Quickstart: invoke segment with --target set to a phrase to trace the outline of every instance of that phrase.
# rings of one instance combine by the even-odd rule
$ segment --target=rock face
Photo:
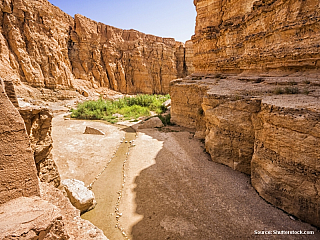
[[[12,199],[20,197],[26,197],[39,195],[38,179],[37,179],[35,163],[23,120],[17,110],[6,95],[3,81],[0,78],[0,140],[0,205]]]
[[[144,34],[135,30],[124,30],[98,23],[78,14],[73,18],[52,5],[47,0],[0,0],[0,9],[0,77],[13,81],[17,84],[23,82],[36,87],[70,89],[74,87],[76,79],[81,79],[87,81],[91,88],[100,87],[107,87],[125,93],[168,93],[170,81],[178,77],[183,77],[189,74],[191,69],[190,64],[192,52],[191,47],[185,48],[184,44],[169,38],[163,38]]]
[[[168,93],[169,89],[169,82],[178,77],[182,77],[187,75],[187,70],[185,64],[185,60],[184,45],[170,38],[162,38],[144,34],[135,30],[124,30],[98,23],[78,14],[74,18],[75,24],[68,43],[69,51],[69,56],[75,78],[80,79],[84,79],[90,82],[95,86],[107,87],[123,93]]]
[[[210,73],[247,73],[258,72],[262,74],[283,72],[286,73],[293,73],[297,71],[308,71],[311,69],[319,69],[320,64],[319,59],[320,45],[319,20],[320,14],[319,1],[315,0],[268,0],[264,1],[252,0],[232,0],[228,1],[220,0],[194,0],[197,11],[196,27],[195,34],[192,39],[194,44],[194,52],[195,56],[194,60],[195,72]]]
[[[319,61],[320,35],[318,30],[320,19],[319,1],[309,0],[274,0],[262,1],[252,0],[248,1],[240,0],[225,1],[221,0],[194,0],[197,10],[196,30],[193,37],[195,74],[191,77],[171,82],[170,93],[172,98],[171,121],[187,127],[191,126],[197,130],[195,136],[204,139],[207,152],[211,154],[212,160],[229,166],[234,169],[251,175],[252,185],[264,199],[291,214],[319,227],[320,223],[320,208],[319,183],[320,170],[319,166],[320,154],[319,150],[320,142],[319,128],[320,124],[320,94]]]
[[[204,139],[207,152],[211,155],[213,161],[227,165],[236,170],[251,175],[251,181],[253,186],[264,199],[276,206],[295,216],[316,226],[320,226],[319,215],[320,204],[318,192],[320,188],[319,183],[320,171],[319,167],[320,125],[320,95],[319,80],[311,81],[309,88],[312,94],[297,94],[306,90],[306,84],[300,79],[296,77],[297,84],[294,88],[282,78],[278,78],[276,84],[284,84],[284,89],[296,89],[296,94],[276,94],[279,88],[275,83],[275,78],[266,78],[259,84],[260,78],[250,78],[251,83],[236,76],[230,76],[225,79],[209,77],[202,80],[179,80],[172,82],[170,94],[172,99],[171,121],[182,126],[195,128],[197,137]]]
[[[60,176],[56,165],[52,157],[51,151],[53,146],[52,143],[53,143],[51,135],[52,127],[52,120],[53,116],[49,109],[45,108],[33,107],[27,107],[23,108],[20,108],[19,111],[21,115],[24,120],[31,144],[32,149],[34,153],[34,158],[36,165],[38,175],[39,179],[43,182],[52,183],[57,188],[60,184]]]

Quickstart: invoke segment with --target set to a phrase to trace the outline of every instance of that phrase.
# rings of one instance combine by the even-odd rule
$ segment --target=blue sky
[[[162,37],[172,37],[179,41],[186,42],[184,41],[189,40],[194,33],[196,12],[193,4],[193,0],[89,0],[48,0],[54,5],[58,7],[65,12],[72,16],[78,13],[96,21],[119,28],[126,29],[135,29],[142,32]]]

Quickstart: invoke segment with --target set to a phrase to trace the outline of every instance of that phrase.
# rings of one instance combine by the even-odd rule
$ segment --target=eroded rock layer
[[[30,144],[23,120],[18,111],[11,102],[6,94],[4,83],[0,77],[0,155],[0,205],[10,200],[20,197],[27,197],[39,195],[38,178],[37,180],[36,169]]]
[[[270,78],[252,77],[245,80],[239,77],[218,75],[218,76],[197,77],[172,82],[170,92],[172,99],[172,121],[182,126],[195,128],[197,137],[205,139],[206,150],[211,156],[213,161],[224,164],[234,169],[251,175],[252,185],[265,200],[293,215],[316,226],[320,227],[320,198],[319,194],[320,186],[320,154],[319,150],[320,142],[320,88],[319,79],[311,79],[307,82],[301,78]]]
[[[73,18],[45,0],[0,0],[0,77],[13,81],[17,84],[24,82],[36,87],[72,89],[75,84],[75,79],[81,79],[87,81],[92,88],[101,87],[106,87],[125,93],[168,93],[170,81],[178,77],[184,77],[192,71],[191,63],[186,63],[186,59],[191,62],[192,51],[191,47],[185,48],[184,44],[169,38],[163,38],[145,34],[134,30],[124,30],[98,23],[78,14]]]
[[[34,155],[34,159],[36,164],[37,172],[39,179],[43,182],[52,183],[57,188],[60,184],[60,176],[56,165],[52,157],[51,151],[53,146],[52,136],[51,135],[53,114],[50,110],[46,108],[34,107],[26,107],[18,109],[25,123],[27,132],[28,133]]]
[[[254,0],[232,0],[228,1],[220,0],[194,0],[197,11],[197,17],[195,34],[192,39],[194,44],[194,64],[196,72],[207,73],[225,72],[232,73],[239,73],[258,72],[262,74],[289,73],[300,71],[318,70],[320,66],[320,33],[319,29],[320,15],[320,6],[318,0],[266,0],[262,1]]]

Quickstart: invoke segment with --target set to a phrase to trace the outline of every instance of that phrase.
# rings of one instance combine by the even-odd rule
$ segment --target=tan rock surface
[[[134,30],[124,30],[109,26],[102,23],[98,23],[78,14],[73,18],[45,0],[36,1],[32,0],[21,1],[17,0],[0,0],[0,12],[0,77],[13,81],[17,84],[23,82],[32,86],[59,89],[77,89],[76,84],[77,79],[85,80],[91,88],[106,87],[125,93],[168,93],[170,81],[178,77],[185,77],[188,73],[185,55],[185,47],[183,43],[177,42],[171,38],[163,38],[145,34]],[[90,94],[84,89],[79,89],[85,96]],[[192,61],[189,56],[188,61]]]
[[[319,208],[320,204],[318,192],[319,160],[319,148],[320,144],[319,131],[320,114],[319,87],[311,85],[319,80],[309,78],[311,82],[307,84],[300,78],[295,78],[296,82],[294,88],[287,78],[247,78],[245,82],[242,77],[228,76],[224,79],[208,76],[200,80],[178,80],[171,83],[172,110],[172,121],[183,126],[193,126],[199,135],[205,138],[205,146],[213,161],[225,164],[237,170],[251,175],[252,185],[264,199],[289,213],[319,227]],[[295,94],[278,94],[280,84],[283,89],[296,89]],[[310,88],[310,94],[301,94],[306,88]]]
[[[68,198],[64,196],[62,191],[46,183],[40,183],[41,199],[47,201],[57,207],[60,211],[62,218],[64,226],[65,231],[68,235],[70,240],[76,240],[81,239],[86,240],[90,239],[103,240],[108,240],[100,229],[96,227],[91,223],[89,221],[85,220],[80,217],[80,211],[73,207]]]
[[[27,197],[37,195],[39,195],[39,190],[35,164],[30,144],[23,120],[18,111],[13,105],[5,93],[4,84],[0,78],[0,140],[0,204],[4,203],[12,199],[20,197]]]
[[[0,221],[0,239],[59,239],[63,240],[70,239],[64,228],[64,224],[62,220],[62,216],[59,209],[55,206],[37,197],[21,197],[0,205],[1,218],[7,221]]]
[[[194,44],[194,52],[195,56],[194,60],[195,72],[210,73],[219,73],[223,72],[234,73],[247,73],[258,72],[262,74],[284,74],[293,73],[297,71],[309,71],[312,69],[319,69],[320,36],[319,29],[320,14],[319,1],[315,0],[270,0],[266,1],[248,0],[232,0],[228,1],[220,0],[194,0],[197,11],[197,16],[195,34],[192,39]]]
[[[51,134],[52,126],[52,120],[53,116],[51,111],[47,108],[33,107],[27,107],[23,108],[20,108],[19,111],[21,115],[24,120],[31,144],[37,169],[38,176],[40,181],[50,183],[57,187],[60,185],[60,176],[56,165],[52,157],[51,151],[53,146],[52,143],[53,143]]]

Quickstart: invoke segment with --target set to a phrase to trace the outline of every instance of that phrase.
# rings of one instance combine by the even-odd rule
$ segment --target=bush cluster
[[[149,116],[151,111],[160,114],[164,112],[166,108],[163,104],[166,100],[170,99],[170,95],[149,95],[143,94],[132,97],[126,97],[119,99],[113,101],[100,99],[96,101],[88,101],[81,103],[79,103],[76,109],[72,109],[71,117],[79,119],[104,120],[114,123],[119,120],[119,115],[122,115],[124,120],[135,119],[142,116]],[[114,115],[118,113],[118,116]]]

